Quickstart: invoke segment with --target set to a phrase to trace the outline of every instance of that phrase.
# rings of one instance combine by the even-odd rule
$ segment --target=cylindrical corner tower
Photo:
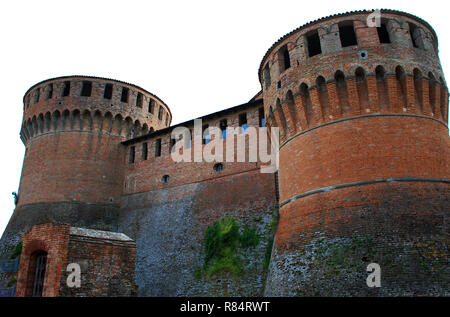
[[[68,76],[46,80],[31,87],[24,96],[24,116],[20,135],[26,149],[19,189],[19,199],[15,210],[2,238],[3,247],[16,242],[18,238],[34,224],[47,221],[62,222],[77,226],[115,229],[115,220],[119,206],[123,183],[123,168],[124,148],[120,144],[123,140],[166,127],[170,124],[172,116],[168,107],[158,97],[135,85],[110,79],[84,76]]]
[[[430,25],[417,17],[397,11],[382,10],[377,12],[362,11],[345,13],[321,19],[305,25],[280,38],[267,52],[261,63],[259,73],[268,125],[280,127],[280,165],[279,176],[280,198],[280,216],[265,295],[275,296],[354,295],[449,295],[449,266],[448,259],[449,231],[448,222],[450,190],[450,156],[448,123],[448,93],[438,55],[437,37]],[[367,268],[373,262],[381,267],[381,287],[369,287],[366,282],[368,275]]]

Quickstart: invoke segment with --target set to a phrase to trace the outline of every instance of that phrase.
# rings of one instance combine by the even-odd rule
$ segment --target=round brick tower
[[[115,229],[123,182],[124,147],[119,142],[168,126],[172,118],[169,108],[158,97],[135,85],[110,79],[84,76],[68,76],[46,80],[31,87],[24,96],[24,116],[20,135],[26,149],[20,183],[18,204],[2,238],[3,246],[14,244],[33,224],[49,221],[66,223],[86,227]]]
[[[344,295],[449,295],[448,234],[448,221],[450,189],[450,156],[448,123],[448,93],[438,55],[438,42],[435,32],[428,23],[410,14],[389,10],[381,10],[381,16],[371,11],[350,12],[320,19],[305,25],[280,38],[268,51],[262,61],[259,72],[268,127],[280,127],[279,211],[280,216],[265,295],[273,296]],[[370,263],[377,263],[381,269],[381,287],[368,287],[366,280],[371,273],[366,270]]]

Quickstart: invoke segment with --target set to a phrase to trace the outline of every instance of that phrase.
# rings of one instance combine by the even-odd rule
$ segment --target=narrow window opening
[[[205,125],[203,125],[202,130],[202,143],[204,144],[208,144],[210,140],[209,131],[209,125],[207,124]]]
[[[154,114],[155,103],[153,99],[150,99],[149,105],[148,108],[148,112],[152,114]]]
[[[38,103],[40,98],[40,88],[37,88],[35,92],[35,98],[34,103]]]
[[[166,115],[165,125],[168,126],[169,118],[169,116],[167,112]]]
[[[266,88],[270,86],[271,82],[271,80],[269,64],[267,64],[264,69],[263,73],[264,75],[264,79]]]
[[[113,85],[108,83],[108,84],[105,85],[104,96],[105,99],[112,99]]]
[[[314,56],[322,53],[320,39],[318,32],[319,31],[315,31],[309,35],[306,36],[308,51],[309,58]]]
[[[417,28],[415,24],[409,23],[410,35],[412,41],[413,47],[418,48],[419,48],[416,37],[416,32]]]
[[[245,113],[243,113],[239,115],[239,125],[241,128],[241,132],[244,133],[246,132],[248,128],[247,119],[247,114]]]
[[[32,297],[42,297],[46,271],[47,253],[45,252],[39,252],[36,257],[35,268],[33,286],[32,293]]]
[[[70,81],[65,81],[64,84],[63,90],[62,97],[66,97],[70,95]]]
[[[126,87],[122,87],[121,102],[128,103],[129,93],[129,89]]]
[[[161,155],[161,139],[157,139],[156,141],[155,148],[155,157],[160,157]]]
[[[47,99],[51,99],[53,96],[53,84],[49,84],[48,87]]]
[[[137,95],[136,102],[136,106],[140,108],[142,108],[143,98],[143,97],[142,93],[138,93]]]
[[[176,151],[175,150],[176,139],[171,138],[170,141],[170,151],[172,152]]]
[[[162,120],[163,116],[163,110],[161,106],[159,107],[158,118],[160,120]]]
[[[130,146],[130,150],[129,163],[132,164],[135,162],[135,146],[132,146],[131,148]]]
[[[262,107],[260,107],[258,111],[259,117],[259,127],[264,127],[266,126],[265,119],[264,108]]]
[[[377,29],[379,40],[381,44],[387,44],[391,43],[390,37],[388,32],[387,27],[385,23],[382,23],[380,27],[377,27]]]
[[[282,72],[291,67],[289,52],[286,44],[278,51],[278,58],[280,70],[280,72]]]
[[[356,34],[354,28],[353,22],[349,22],[351,23],[341,24],[339,25],[339,29],[340,39],[342,47],[346,47],[353,46],[357,45],[357,41]]]
[[[143,160],[147,160],[148,158],[148,142],[147,144],[146,142],[142,144],[142,158]]]
[[[88,81],[83,81],[82,85],[81,96],[89,97],[91,96],[92,88],[92,82]]]
[[[224,119],[220,121],[219,126],[221,130],[222,134],[222,138],[225,139],[226,139],[227,135],[227,119]]]

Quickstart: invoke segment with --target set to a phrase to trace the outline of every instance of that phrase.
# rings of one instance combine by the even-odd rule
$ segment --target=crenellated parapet
[[[33,137],[47,133],[74,131],[95,132],[130,138],[169,126],[172,118],[169,108],[156,96],[137,86],[123,82],[104,78],[81,76],[67,76],[47,80],[39,83],[30,88],[24,96],[24,115],[21,132],[21,138],[25,144]]]
[[[332,78],[325,78],[319,75],[310,87],[304,81],[294,90],[288,90],[285,95],[277,98],[274,105],[269,106],[267,119],[268,125],[280,127],[280,133],[282,142],[299,133],[324,124],[342,119],[365,115],[390,114],[406,114],[430,117],[440,121],[446,125],[448,121],[448,89],[443,81],[436,80],[432,72],[424,73],[426,71],[415,68],[407,74],[401,64],[395,67],[390,65],[378,65],[369,70],[359,67],[355,68],[353,75],[345,76],[343,71],[337,70]]]
[[[437,52],[437,38],[433,29],[424,21],[416,17],[405,13],[389,10],[382,10],[377,26],[373,26],[368,22],[373,11],[360,11],[337,15],[317,20],[301,27],[279,39],[267,52],[261,63],[259,74],[263,95],[268,125],[280,127],[281,138],[282,142],[295,134],[326,123],[355,116],[365,115],[398,113],[428,116],[447,124],[448,118],[448,91]]]

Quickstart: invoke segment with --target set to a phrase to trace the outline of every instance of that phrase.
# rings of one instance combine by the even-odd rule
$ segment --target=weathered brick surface
[[[382,11],[382,20],[387,26],[391,43],[380,44],[376,28],[367,27],[364,21],[370,12],[349,14],[317,21],[291,33],[278,41],[267,53],[261,64],[261,70],[269,67],[272,80],[268,86],[260,71],[268,125],[282,128],[280,152],[280,219],[265,295],[309,296],[320,295],[346,296],[351,295],[443,295],[448,293],[448,208],[450,169],[450,159],[448,129],[448,94],[437,54],[437,40],[433,30],[425,22],[404,14]],[[305,50],[304,36],[313,30],[334,29],[336,24],[351,20],[354,24],[358,45],[341,48],[334,43],[340,39],[319,31],[323,53],[312,57],[297,52]],[[380,264],[382,269],[382,288],[371,289],[366,286],[366,265],[374,262]],[[281,73],[276,51],[287,43],[291,54],[291,67]],[[276,106],[293,94],[297,120],[292,130],[285,108]],[[421,28],[419,47],[413,47],[408,22]],[[363,49],[366,58],[360,58]]]
[[[42,224],[34,226],[24,237],[17,282],[16,293],[17,297],[32,296],[35,266],[33,254],[38,251],[43,251],[47,253],[46,270],[42,296],[53,297],[58,295],[60,284],[61,272],[66,266],[70,229],[70,225],[59,225],[51,223]]]
[[[17,282],[16,297],[32,296],[36,257],[34,255],[38,252],[46,252],[47,256],[45,276],[42,295],[46,297],[67,296],[136,296],[137,290],[134,280],[134,272],[136,248],[134,242],[125,236],[115,233],[93,230],[86,234],[84,229],[73,232],[71,226],[67,224],[44,223],[33,226],[31,230],[24,235]],[[67,284],[68,273],[66,268],[69,263],[79,264],[81,268],[81,282],[80,287],[69,288]]]

